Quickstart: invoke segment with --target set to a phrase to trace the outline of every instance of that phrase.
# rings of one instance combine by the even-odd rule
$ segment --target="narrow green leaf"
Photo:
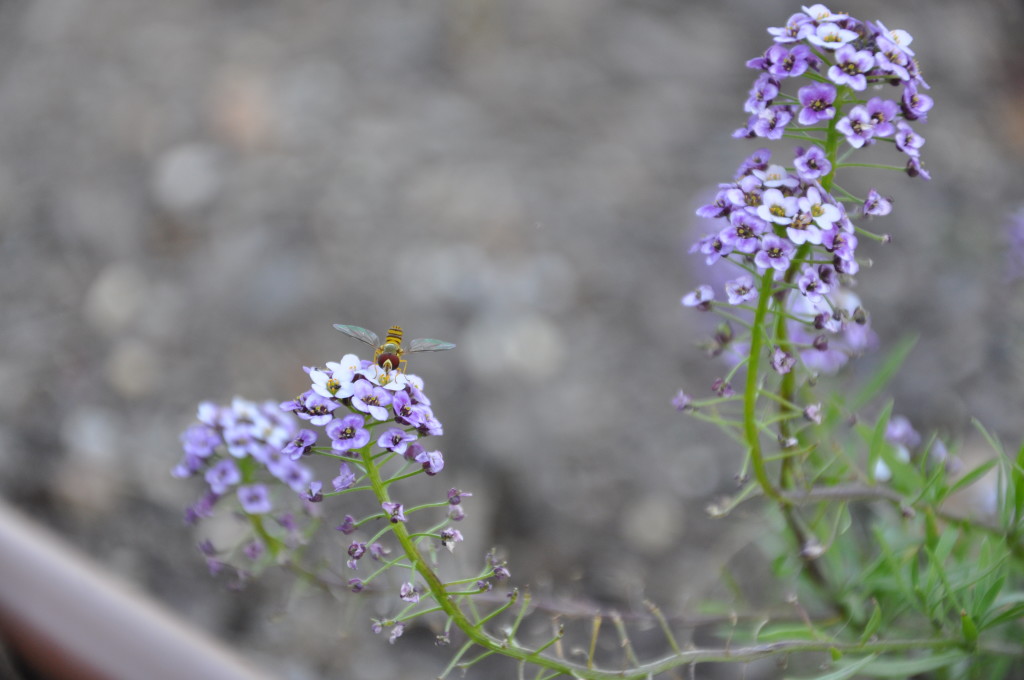
[[[1019,618],[1024,617],[1024,604],[1017,604],[995,616],[990,620],[986,622],[986,628],[990,628]]]
[[[833,671],[823,675],[813,676],[813,678],[808,678],[805,680],[846,680],[852,677],[877,657],[877,655],[872,655],[851,662]]]
[[[892,351],[888,354],[879,368],[875,373],[854,397],[851,401],[850,411],[857,412],[878,395],[895,374],[904,362],[917,341],[917,337],[908,336],[897,343]]]
[[[860,638],[862,644],[869,640],[877,631],[882,622],[882,612],[877,600],[873,599],[873,603],[874,607],[871,615]]]
[[[1014,523],[1015,526],[1021,522],[1024,517],[1024,444],[1022,444],[1017,456],[1011,475],[1012,487],[1014,498],[1014,510],[1015,508]]]
[[[992,459],[981,464],[966,474],[960,479],[955,482],[950,489],[950,494],[954,493],[959,490],[967,487],[974,483],[996,465],[998,461],[997,459]]]
[[[958,650],[923,658],[913,659],[879,659],[865,666],[863,670],[866,675],[871,675],[878,677],[907,678],[913,675],[947,667],[962,660],[969,655],[965,652]]]
[[[790,639],[811,640],[819,639],[817,632],[803,624],[780,624],[768,624],[757,631],[756,640],[760,642],[771,642]]]

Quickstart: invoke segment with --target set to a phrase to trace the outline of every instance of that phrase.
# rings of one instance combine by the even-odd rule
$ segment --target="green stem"
[[[759,437],[756,416],[756,410],[760,379],[759,367],[763,352],[763,330],[767,316],[768,307],[772,298],[771,292],[773,281],[774,271],[770,268],[762,276],[759,289],[760,293],[752,327],[751,342],[748,358],[746,387],[744,397],[744,427],[745,437],[756,479],[766,495],[784,505],[789,503],[772,484],[768,476]]]

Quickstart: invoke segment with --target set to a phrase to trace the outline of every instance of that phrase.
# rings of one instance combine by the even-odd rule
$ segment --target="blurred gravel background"
[[[285,593],[282,578],[233,594],[208,575],[181,514],[200,488],[168,476],[179,455],[177,436],[201,399],[287,399],[305,388],[301,365],[320,365],[360,346],[330,328],[336,321],[455,341],[456,352],[412,357],[445,426],[446,471],[436,487],[471,489],[472,554],[503,545],[516,583],[626,608],[649,596],[670,613],[685,612],[757,527],[741,516],[712,523],[702,510],[714,493],[730,491],[740,452],[707,427],[674,413],[668,401],[681,386],[702,394],[722,370],[696,348],[708,321],[677,302],[705,271],[686,251],[700,227],[692,212],[758,143],[731,140],[753,74],[743,64],[770,44],[764,28],[783,24],[799,3],[644,0],[148,0],[7,0],[0,3],[0,487],[7,499],[43,520],[97,559],[284,679],[433,677],[448,659],[414,635],[393,647],[367,633],[370,611]],[[923,338],[894,388],[898,409],[920,426],[963,437],[974,414],[1007,436],[1020,436],[1023,301],[1003,283],[1002,227],[1020,201],[1024,136],[1024,64],[1021,3],[920,2],[852,2],[832,8],[909,30],[937,105],[923,132],[930,184],[895,173],[867,175],[898,200],[894,215],[871,226],[895,235],[892,246],[867,246],[876,263],[859,289],[884,346],[915,332]]]

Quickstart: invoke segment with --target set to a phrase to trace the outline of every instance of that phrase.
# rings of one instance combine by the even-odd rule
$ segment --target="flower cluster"
[[[732,182],[721,184],[713,202],[698,209],[697,215],[717,221],[717,227],[691,247],[711,266],[726,259],[744,271],[720,282],[728,306],[750,311],[762,295],[774,295],[782,306],[771,313],[784,315],[788,348],[773,347],[772,366],[779,374],[791,371],[795,353],[812,372],[831,373],[875,342],[866,315],[850,286],[861,265],[857,255],[860,238],[873,235],[856,228],[851,219],[888,215],[893,202],[873,188],[861,199],[835,186],[835,175],[845,159],[838,151],[844,139],[849,147],[847,154],[885,139],[909,157],[908,174],[927,176],[920,163],[920,149],[924,142],[907,121],[924,121],[933,101],[918,90],[927,87],[913,58],[911,35],[814,5],[791,17],[785,27],[769,29],[776,43],[747,65],[761,71],[744,106],[751,119],[735,136],[777,139],[785,134],[801,141],[789,166],[773,162],[768,148],[756,151],[741,164]],[[704,284],[682,298],[683,305],[708,310],[716,304],[713,285]],[[721,353],[729,342],[738,359],[747,351],[743,339],[733,339],[730,330],[714,343],[713,354]],[[889,84],[903,87],[898,100],[862,95],[869,88]],[[785,79],[801,78],[808,83],[793,94],[782,93]]]
[[[929,177],[920,164],[920,150],[925,140],[914,131],[908,121],[925,121],[934,101],[919,90],[929,88],[922,77],[910,45],[914,39],[904,30],[888,30],[881,22],[864,22],[845,14],[832,12],[824,5],[816,4],[790,17],[785,26],[768,30],[776,42],[762,56],[748,61],[747,66],[761,71],[751,89],[744,109],[751,115],[746,125],[735,132],[735,136],[780,139],[793,124],[807,128],[823,125],[832,126],[843,135],[850,146],[857,149],[888,138],[907,158],[907,173]],[[864,100],[861,94],[871,86],[885,83],[902,88],[897,99],[874,97]],[[782,90],[783,80],[804,76],[812,80],[794,95],[785,95]],[[844,104],[854,105],[841,116]],[[821,160],[822,154],[814,153],[813,160]]]
[[[365,473],[361,456],[376,447],[384,456],[397,456],[431,476],[445,468],[441,452],[427,449],[418,441],[423,437],[442,434],[443,427],[433,413],[419,377],[385,369],[349,353],[338,362],[328,362],[325,368],[304,368],[312,381],[309,389],[292,400],[281,403],[266,402],[259,404],[236,397],[228,407],[203,402],[198,408],[198,420],[181,435],[184,455],[172,474],[181,478],[202,475],[208,487],[197,503],[186,511],[190,524],[211,515],[216,504],[233,495],[244,515],[256,516],[283,511],[277,518],[282,526],[295,524],[289,512],[297,500],[306,514],[315,515],[314,504],[353,487]],[[310,465],[302,461],[314,455],[341,461],[328,492]],[[382,509],[391,522],[406,521],[401,503],[385,503]],[[316,446],[321,437],[317,431],[299,426],[302,421],[321,429],[327,444]],[[284,499],[273,497],[279,487],[286,487]],[[353,529],[356,521],[347,515]]]

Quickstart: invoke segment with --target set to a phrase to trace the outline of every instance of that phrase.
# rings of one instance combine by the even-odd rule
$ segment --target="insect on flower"
[[[351,337],[366,343],[374,348],[374,362],[388,373],[395,370],[405,373],[407,362],[402,356],[407,352],[436,351],[449,350],[455,348],[455,344],[434,339],[420,338],[410,340],[407,347],[402,347],[403,329],[398,326],[391,326],[382,344],[377,334],[363,327],[352,325],[334,324],[334,328]]]

